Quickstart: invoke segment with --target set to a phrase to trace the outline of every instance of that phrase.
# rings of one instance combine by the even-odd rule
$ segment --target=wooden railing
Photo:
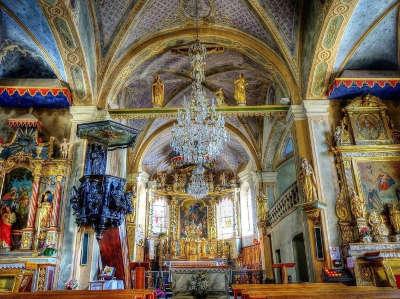
[[[73,290],[69,291],[49,291],[45,292],[23,293],[0,293],[0,298],[5,299],[155,299],[155,295],[153,290],[108,290],[100,291],[78,290]]]
[[[297,185],[297,182],[294,182],[285,192],[274,204],[268,213],[268,225],[272,225],[280,220],[290,213],[299,203],[300,200],[299,197]]]

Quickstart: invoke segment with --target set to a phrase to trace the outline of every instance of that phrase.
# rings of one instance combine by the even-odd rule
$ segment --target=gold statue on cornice
[[[246,105],[246,89],[247,83],[245,78],[244,77],[243,73],[241,73],[238,78],[234,81],[234,97],[238,105],[242,106]]]
[[[159,75],[156,75],[156,76],[154,79],[152,87],[152,101],[153,107],[162,107],[164,104],[164,84]]]

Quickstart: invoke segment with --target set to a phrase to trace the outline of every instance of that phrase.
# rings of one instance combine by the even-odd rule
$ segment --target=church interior
[[[174,298],[400,298],[400,0],[0,0],[0,298],[75,298],[140,299]]]

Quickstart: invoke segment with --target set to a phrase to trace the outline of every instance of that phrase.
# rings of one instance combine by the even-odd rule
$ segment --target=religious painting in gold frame
[[[382,157],[354,157],[352,160],[353,168],[358,192],[364,200],[367,210],[371,211],[372,210],[383,212],[385,205],[394,202],[400,201],[400,156],[384,156]]]
[[[206,203],[202,200],[197,200],[190,198],[183,200],[180,206],[180,234],[181,238],[186,238],[196,236],[200,239],[201,238],[207,238],[208,234],[207,225],[207,207]]]

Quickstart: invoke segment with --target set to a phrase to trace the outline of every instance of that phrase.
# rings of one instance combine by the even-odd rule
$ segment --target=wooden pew
[[[49,291],[45,292],[21,293],[0,293],[0,298],[3,299],[155,299],[155,295],[154,290],[146,289],[136,289],[132,290],[108,290],[100,291],[78,290]]]
[[[300,287],[297,283],[297,287],[284,288],[281,284],[281,288],[277,288],[275,287],[268,289],[267,288],[255,290],[248,289],[242,291],[242,298],[247,299],[258,299],[281,298],[279,299],[288,298],[313,298],[311,299],[344,298],[349,299],[358,298],[362,299],[367,298],[400,298],[400,290],[393,288],[366,287],[346,286],[344,285],[337,288],[316,286],[314,288],[309,286],[307,287]]]
[[[341,283],[292,283],[290,284],[232,284],[231,288],[233,292],[234,298],[237,299],[237,296],[241,295],[242,291],[249,290],[257,290],[284,289],[288,289],[296,288],[294,289],[303,288],[314,288],[312,289],[319,288],[333,288],[337,289],[338,288],[346,286]]]

